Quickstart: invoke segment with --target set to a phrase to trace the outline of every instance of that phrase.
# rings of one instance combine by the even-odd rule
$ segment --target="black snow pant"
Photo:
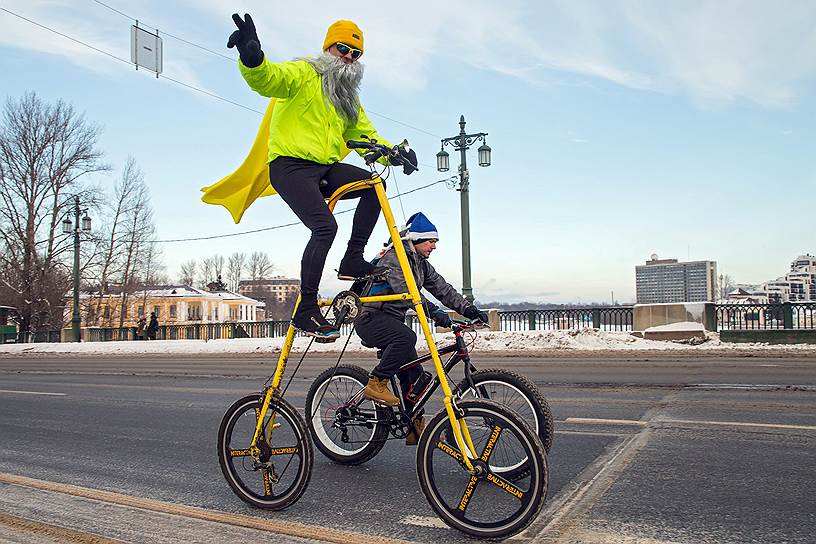
[[[301,264],[301,293],[304,298],[316,296],[327,256],[337,232],[337,224],[325,201],[332,193],[345,184],[370,178],[370,172],[349,164],[339,163],[324,165],[303,159],[281,156],[269,163],[270,181],[272,186],[311,232],[311,237],[303,253]],[[347,194],[344,199],[359,198],[353,221],[352,231],[348,244],[348,253],[362,253],[379,217],[380,206],[374,188],[367,188]],[[324,187],[319,186],[322,179],[327,182]]]
[[[410,391],[410,386],[423,372],[422,366],[418,365],[398,373],[399,367],[417,358],[417,353],[415,347],[417,340],[417,334],[396,317],[381,311],[366,309],[362,315],[355,321],[355,330],[365,344],[384,350],[380,361],[371,374],[376,377],[383,379],[389,379],[397,373],[403,395],[409,409],[414,404],[404,397],[404,392]]]

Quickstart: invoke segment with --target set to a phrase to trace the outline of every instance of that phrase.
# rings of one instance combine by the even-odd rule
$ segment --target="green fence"
[[[716,330],[721,331],[780,330],[807,330],[816,329],[816,302],[787,302],[778,304],[715,304]]]

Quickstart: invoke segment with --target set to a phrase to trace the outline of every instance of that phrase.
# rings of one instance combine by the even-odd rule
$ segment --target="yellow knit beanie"
[[[347,45],[358,49],[363,50],[363,34],[359,27],[354,22],[346,20],[338,20],[329,27],[323,44],[323,52],[337,42],[341,42]]]

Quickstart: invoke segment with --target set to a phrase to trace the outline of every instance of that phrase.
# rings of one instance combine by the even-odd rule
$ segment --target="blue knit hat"
[[[417,212],[408,218],[406,228],[404,232],[403,239],[412,241],[416,241],[434,239],[438,241],[439,237],[436,226],[432,224],[428,218],[422,212]]]

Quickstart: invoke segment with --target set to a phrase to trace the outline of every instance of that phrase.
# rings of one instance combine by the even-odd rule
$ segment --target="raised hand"
[[[237,47],[242,62],[246,67],[251,68],[259,66],[262,62],[264,57],[253,20],[249,14],[245,14],[244,20],[236,13],[231,16],[237,28],[230,36],[227,43],[228,48]]]

